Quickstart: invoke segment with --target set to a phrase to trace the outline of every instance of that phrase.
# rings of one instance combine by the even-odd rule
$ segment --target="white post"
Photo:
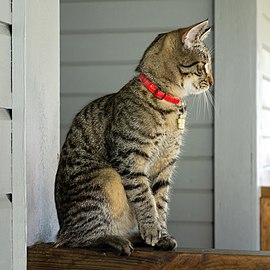
[[[13,56],[13,102],[12,106],[13,114],[13,231],[13,270],[26,269],[26,246],[39,241],[51,241],[57,229],[56,211],[54,207],[53,192],[54,178],[59,150],[59,27],[59,1],[49,0],[44,1],[28,0],[13,0],[12,26]]]
[[[259,202],[256,169],[257,156],[256,147],[257,142],[256,129],[256,33],[256,1],[250,0],[215,0],[215,97],[216,103],[215,126],[215,248],[230,249],[259,250]]]

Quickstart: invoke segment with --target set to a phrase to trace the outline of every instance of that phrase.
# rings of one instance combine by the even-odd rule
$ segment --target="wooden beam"
[[[269,251],[270,249],[270,188],[268,187],[261,187],[260,209],[261,237],[261,250],[265,251]]]
[[[209,250],[197,251],[184,251],[178,250],[173,252],[155,251],[151,249],[141,249],[137,250],[129,257],[123,257],[115,255],[111,253],[106,253],[98,252],[86,249],[53,248],[44,246],[35,246],[28,249],[28,270],[46,269],[55,270],[70,269],[74,270],[95,269],[115,269],[119,270],[124,269],[163,269],[167,270],[171,269],[194,270],[222,270],[226,269],[231,270],[258,270],[270,268],[270,257],[270,253],[232,253],[225,254],[218,251]]]

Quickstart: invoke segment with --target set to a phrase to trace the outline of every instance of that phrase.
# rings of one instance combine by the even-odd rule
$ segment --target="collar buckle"
[[[153,95],[159,99],[159,100],[163,100],[165,97],[166,95],[167,94],[159,90],[159,88],[155,88],[157,89],[153,92]],[[158,93],[162,93],[164,95],[161,97],[159,97]]]

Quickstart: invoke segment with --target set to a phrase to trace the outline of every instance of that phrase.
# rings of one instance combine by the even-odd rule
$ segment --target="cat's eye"
[[[188,65],[185,65],[181,64],[182,67],[186,68],[190,68],[194,66],[199,64],[201,62],[194,62]]]

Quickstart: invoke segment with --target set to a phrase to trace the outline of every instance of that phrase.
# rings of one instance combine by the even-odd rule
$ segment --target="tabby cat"
[[[171,175],[180,149],[185,117],[185,105],[182,98],[191,94],[199,94],[209,89],[213,82],[211,70],[211,56],[203,41],[210,31],[207,20],[195,25],[159,35],[146,50],[136,70],[138,74],[126,84],[119,92],[102,97],[88,104],[75,117],[62,148],[55,184],[55,198],[60,228],[55,246],[107,248],[111,249],[122,255],[131,255],[134,244],[142,242],[159,249],[168,250],[174,249],[177,244],[175,239],[168,233],[166,223],[168,207],[168,195]]]

